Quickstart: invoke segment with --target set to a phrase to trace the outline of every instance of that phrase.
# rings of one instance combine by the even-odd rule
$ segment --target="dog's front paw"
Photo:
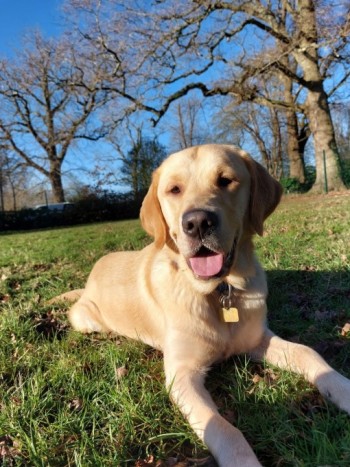
[[[318,388],[322,395],[332,402],[341,409],[348,413],[350,416],[350,380],[346,378],[334,370],[332,370],[319,376],[318,376],[316,380],[316,384]]]

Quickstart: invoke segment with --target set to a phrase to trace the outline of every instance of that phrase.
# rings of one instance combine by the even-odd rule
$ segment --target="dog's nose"
[[[191,237],[196,238],[203,238],[211,232],[217,227],[219,222],[218,217],[214,212],[203,210],[190,210],[184,214],[182,220],[182,227],[185,234]]]

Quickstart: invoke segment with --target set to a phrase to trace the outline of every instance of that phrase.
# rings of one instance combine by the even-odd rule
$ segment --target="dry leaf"
[[[125,377],[128,373],[128,369],[124,366],[120,367],[115,369],[115,375],[117,380],[119,380]]]
[[[255,374],[252,379],[252,381],[254,384],[258,384],[262,379],[262,377],[257,374]]]
[[[350,332],[350,323],[346,323],[343,327],[341,331],[341,335],[343,336],[347,336]]]
[[[19,453],[18,446],[19,448],[19,443],[15,440],[14,440],[8,435],[4,435],[0,437],[0,457],[4,464],[5,465],[6,464],[13,465],[12,461]]]
[[[69,403],[69,407],[71,410],[80,411],[82,409],[83,405],[83,400],[79,398],[75,398]]]
[[[154,457],[151,455],[150,455],[145,459],[140,459],[136,461],[135,466],[136,467],[141,467],[148,466],[154,464]]]
[[[268,383],[271,383],[279,378],[279,377],[271,368],[268,368],[264,369],[265,381],[266,379],[270,382]]]

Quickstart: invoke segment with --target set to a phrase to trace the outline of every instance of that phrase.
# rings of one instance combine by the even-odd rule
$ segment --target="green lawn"
[[[47,305],[47,299],[67,290],[83,286],[88,273],[97,258],[109,251],[140,248],[150,242],[137,220],[31,232],[0,235],[0,333],[1,345],[0,368],[0,465],[57,466],[155,466],[176,465],[176,458],[183,461],[180,465],[213,465],[207,450],[198,440],[180,414],[170,403],[165,389],[161,354],[147,346],[124,339],[105,336],[83,336],[71,330],[66,319],[66,308]],[[350,337],[342,334],[342,328],[350,319],[350,194],[340,196],[287,198],[267,222],[265,237],[255,239],[259,256],[268,273],[270,321],[271,328],[283,337],[311,345],[342,373],[350,377]],[[207,385],[223,415],[240,428],[265,466],[350,466],[350,417],[322,399],[316,390],[294,375],[247,361],[241,357],[232,359],[211,370]]]

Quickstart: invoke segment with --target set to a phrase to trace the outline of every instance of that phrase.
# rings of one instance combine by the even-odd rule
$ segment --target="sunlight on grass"
[[[136,461],[151,456],[156,460],[172,458],[205,458],[209,454],[171,403],[165,388],[161,353],[146,346],[125,339],[106,336],[82,336],[69,328],[64,307],[47,305],[47,299],[66,290],[82,286],[94,262],[108,251],[143,248],[150,241],[137,220],[21,233],[1,234],[0,239],[0,338],[2,351],[0,359],[0,382],[2,398],[0,408],[0,439],[3,465],[77,465],[82,466],[135,465]],[[287,198],[266,223],[265,237],[256,239],[258,255],[268,273],[270,326],[284,337],[313,346],[342,373],[350,376],[349,337],[341,334],[342,326],[350,320],[350,195]],[[300,377],[239,358],[218,365],[210,372],[207,385],[223,416],[240,427],[265,466],[350,466],[350,422],[347,416],[328,403]]]

